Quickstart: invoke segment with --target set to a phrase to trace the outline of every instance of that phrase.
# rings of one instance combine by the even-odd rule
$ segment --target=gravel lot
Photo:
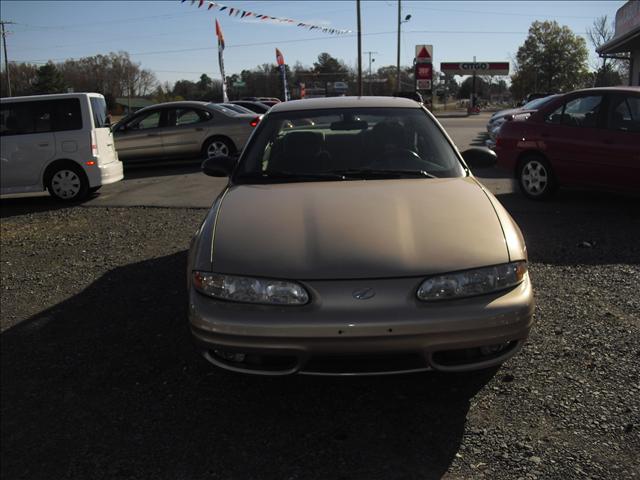
[[[2,201],[1,233],[1,474],[4,479],[397,479],[640,478],[640,206],[637,200],[603,194],[567,192],[549,204],[532,204],[511,193],[499,197],[521,226],[527,239],[537,300],[536,327],[524,350],[500,369],[479,373],[448,375],[433,373],[391,377],[335,378],[304,377],[268,378],[233,374],[214,369],[193,353],[186,321],[185,263],[188,241],[206,211],[195,209],[57,207],[47,199]]]

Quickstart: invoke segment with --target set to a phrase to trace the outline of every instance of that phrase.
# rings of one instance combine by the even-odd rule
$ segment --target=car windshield
[[[525,104],[522,108],[522,109],[527,110],[535,110],[539,108],[544,104],[551,100],[551,99],[555,98],[556,95],[550,95],[550,96],[539,98],[531,101]]]
[[[435,123],[423,110],[416,108],[352,108],[345,109],[305,110],[267,114],[244,154],[233,178],[235,183],[258,183],[305,181],[374,179],[380,178],[453,177],[462,176],[466,173],[453,148]]]

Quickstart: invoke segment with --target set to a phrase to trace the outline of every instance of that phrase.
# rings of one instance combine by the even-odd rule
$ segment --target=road
[[[104,186],[98,195],[86,202],[85,205],[92,206],[128,207],[133,206],[208,208],[226,183],[226,179],[207,177],[200,172],[198,160],[187,162],[176,162],[140,167],[125,168],[125,180],[115,184]],[[490,114],[484,113],[477,116],[441,118],[440,121],[461,151],[471,146],[480,146],[484,144],[485,133],[485,125]],[[497,169],[491,168],[474,172],[494,194],[513,192],[512,180]],[[27,197],[46,197],[47,193],[32,194]],[[50,202],[43,199],[38,201],[32,199],[29,203]],[[9,197],[22,198],[26,196],[15,195]]]

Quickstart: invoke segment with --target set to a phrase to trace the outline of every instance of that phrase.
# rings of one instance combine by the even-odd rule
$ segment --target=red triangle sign
[[[417,58],[431,58],[428,51],[424,45],[422,48],[422,49],[417,56]]]

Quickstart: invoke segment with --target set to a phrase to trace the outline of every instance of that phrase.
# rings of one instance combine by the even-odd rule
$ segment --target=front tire
[[[68,165],[63,165],[52,170],[47,183],[47,188],[51,196],[58,200],[69,202],[83,200],[89,192],[89,184],[85,174],[80,167]]]
[[[527,198],[538,200],[543,200],[551,198],[555,194],[557,186],[553,170],[550,164],[546,159],[539,155],[529,155],[523,158],[517,173],[517,178],[520,190]]]

